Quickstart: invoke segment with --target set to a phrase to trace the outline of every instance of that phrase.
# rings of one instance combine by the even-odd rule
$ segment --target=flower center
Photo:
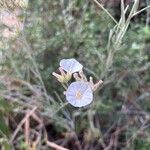
[[[75,95],[77,99],[81,99],[82,97],[82,93],[80,91],[76,91],[76,94]]]

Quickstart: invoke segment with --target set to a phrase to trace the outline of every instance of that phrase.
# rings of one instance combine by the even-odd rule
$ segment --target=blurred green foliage
[[[43,1],[37,0],[33,0],[29,5],[26,11],[21,15],[25,19],[24,30],[16,39],[12,39],[7,41],[3,41],[3,46],[1,50],[6,59],[1,64],[3,68],[1,74],[8,74],[12,77],[25,80],[35,86],[40,85],[38,78],[34,73],[36,66],[37,65],[45,86],[49,95],[53,97],[56,103],[48,104],[42,103],[42,110],[41,114],[52,122],[58,132],[65,131],[69,127],[79,133],[91,127],[87,115],[88,108],[100,117],[99,124],[103,134],[112,124],[112,123],[118,121],[120,116],[119,113],[124,105],[128,111],[136,109],[132,103],[136,102],[142,111],[146,112],[150,111],[149,99],[150,63],[150,53],[149,49],[150,45],[150,27],[146,26],[144,22],[140,22],[137,18],[131,22],[130,26],[123,40],[123,42],[114,56],[112,65],[104,76],[103,73],[106,67],[106,61],[108,53],[107,47],[109,32],[114,26],[114,24],[107,14],[98,8],[92,1],[82,0],[51,1],[47,0]],[[59,61],[63,58],[71,58],[71,57],[75,58],[85,65],[85,71],[88,76],[94,76],[95,80],[101,79],[104,80],[104,84],[100,91],[95,94],[95,98],[93,104],[83,110],[74,109],[70,106],[66,106],[59,111],[60,103],[65,102],[64,96],[62,92],[62,88],[57,81],[53,78],[52,73],[58,66]],[[0,103],[0,130],[8,136],[10,133],[4,119],[11,109],[8,102],[1,98]],[[149,136],[146,140],[136,137],[135,140],[134,149],[144,150],[148,150],[150,145]],[[129,121],[128,115],[127,117],[121,117],[122,124]],[[136,127],[140,125],[140,121],[133,121]],[[74,119],[77,114],[78,120],[74,124]],[[112,10],[112,14],[116,14]],[[33,59],[29,57],[33,55]],[[134,134],[134,130],[130,132]],[[58,111],[58,114],[53,113]],[[148,135],[150,132],[147,131]]]
[[[10,114],[11,109],[12,109],[10,104],[6,101],[4,99],[0,99],[0,135],[2,136],[6,135],[8,137],[10,133],[9,128],[6,123],[5,117],[8,116],[9,112]]]

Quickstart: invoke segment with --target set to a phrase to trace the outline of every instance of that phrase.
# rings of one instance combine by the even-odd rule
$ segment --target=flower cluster
[[[93,93],[103,82],[104,81],[100,80],[95,84],[93,83],[93,79],[94,78],[90,77],[89,81],[83,72],[83,66],[78,61],[73,58],[69,59],[63,59],[61,60],[59,65],[61,66],[59,68],[60,74],[53,72],[53,74],[57,79],[60,82],[64,84],[66,84],[70,81],[72,77],[75,79],[75,82],[72,82],[67,88],[65,92],[66,98],[69,103],[75,107],[81,107],[85,106],[89,104],[93,101]]]

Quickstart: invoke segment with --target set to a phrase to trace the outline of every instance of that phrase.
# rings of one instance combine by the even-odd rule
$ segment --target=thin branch
[[[54,143],[47,140],[46,143],[46,144],[52,148],[54,148],[56,150],[70,150],[68,149],[67,149]]]
[[[28,147],[29,145],[29,140],[30,126],[30,118],[28,116],[28,120],[27,118],[24,124],[24,128],[25,136],[25,142]],[[29,113],[28,111],[27,114]]]
[[[108,9],[106,9],[96,0],[94,0],[94,1],[101,9],[105,11],[108,15],[115,23],[115,24],[119,24],[118,23],[115,19],[107,10]]]
[[[68,149],[63,147],[56,144],[57,143],[51,142],[49,141],[48,138],[47,132],[45,132],[45,141],[48,146],[55,149],[56,150],[70,150]]]
[[[144,8],[133,14],[132,17],[133,17],[148,9],[150,8],[150,6],[148,6]]]
[[[26,114],[26,115],[19,124],[13,134],[10,140],[10,143],[12,143],[18,133],[23,125],[30,116],[34,113],[37,108],[38,107],[34,107],[30,112]]]

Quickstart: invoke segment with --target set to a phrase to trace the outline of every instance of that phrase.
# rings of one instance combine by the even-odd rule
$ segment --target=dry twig
[[[10,143],[12,143],[18,133],[23,125],[30,116],[34,113],[37,108],[38,107],[34,107],[30,112],[26,114],[26,115],[19,124],[13,134],[10,140]]]

